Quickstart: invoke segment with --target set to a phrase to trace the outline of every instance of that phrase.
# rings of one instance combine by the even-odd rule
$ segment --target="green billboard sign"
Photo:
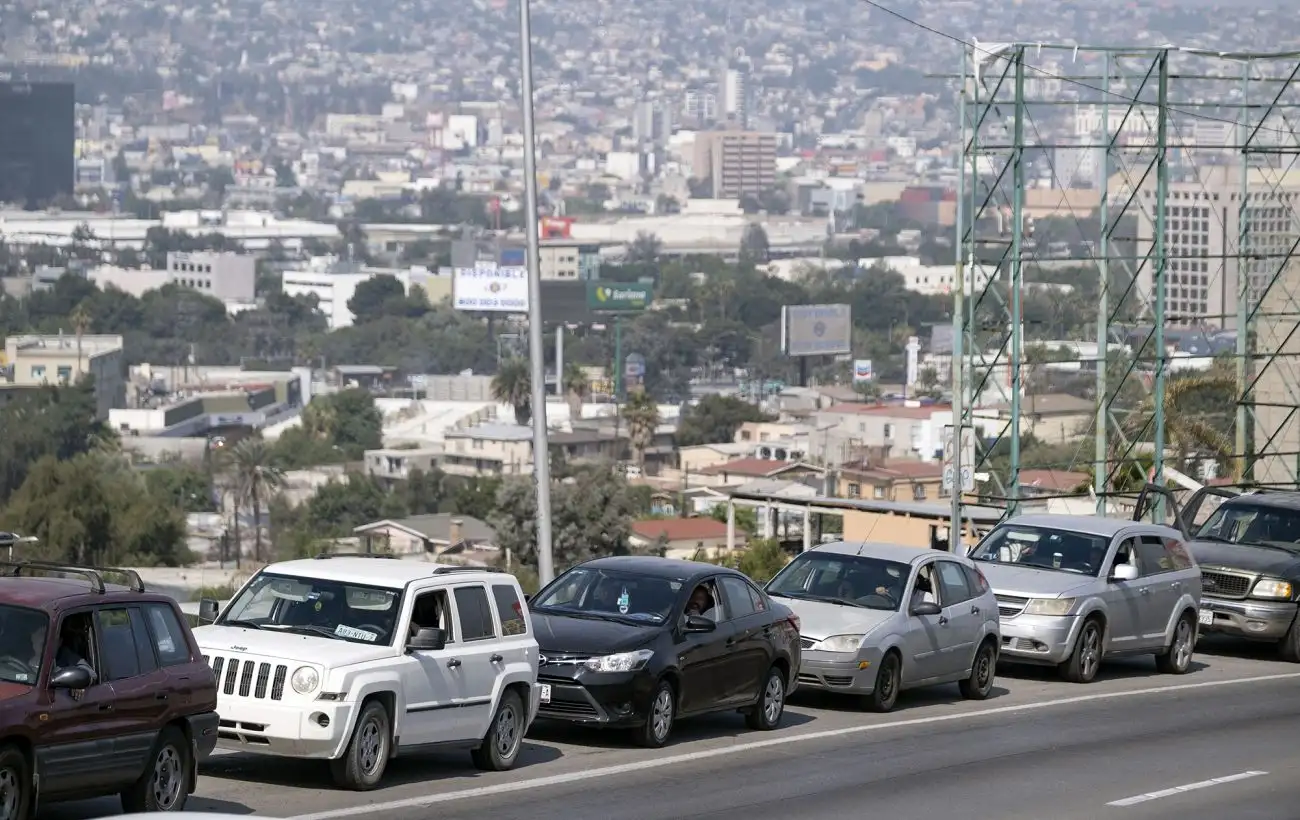
[[[588,306],[593,312],[606,313],[641,312],[646,310],[652,301],[654,288],[650,284],[634,283],[630,284],[614,283],[588,282]]]

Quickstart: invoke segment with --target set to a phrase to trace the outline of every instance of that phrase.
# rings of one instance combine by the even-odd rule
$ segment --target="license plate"
[[[1207,626],[1213,625],[1214,621],[1214,611],[1207,609],[1200,609],[1198,617],[1199,624]]]
[[[542,704],[547,704],[551,702],[551,685],[539,685],[539,699]]]

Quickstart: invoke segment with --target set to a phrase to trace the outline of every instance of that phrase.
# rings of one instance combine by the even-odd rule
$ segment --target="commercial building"
[[[168,253],[166,269],[128,269],[105,265],[96,267],[88,272],[87,277],[100,288],[112,287],[138,297],[149,291],[171,284],[196,290],[225,302],[248,303],[256,297],[256,259],[251,255],[211,252],[181,253]]]
[[[713,197],[719,199],[736,199],[746,196],[756,197],[774,187],[776,178],[776,162],[777,138],[775,134],[743,131],[699,132],[695,138],[693,172],[695,178],[712,180]]]
[[[10,203],[31,208],[42,206],[61,196],[73,194],[76,165],[75,149],[74,88],[71,83],[42,83],[16,81],[0,83],[0,203]]]
[[[568,238],[550,238],[539,240],[539,268],[541,279],[549,281],[576,281],[599,280],[601,267],[600,244]],[[505,266],[523,266],[526,262],[526,247],[522,244],[484,240],[467,239],[454,241],[451,250],[452,268],[469,268],[480,262],[491,262]]]
[[[180,389],[162,374],[158,378],[147,365],[136,369],[137,392],[142,394],[138,407],[113,410],[109,416],[110,426],[125,436],[175,438],[204,436],[225,428],[261,428],[287,420],[299,414],[309,399],[302,382],[311,375],[309,368],[293,372],[236,372],[190,383]]]
[[[422,267],[406,268],[383,268],[364,266],[330,257],[321,257],[310,260],[306,269],[285,271],[282,275],[282,290],[288,296],[314,296],[318,302],[318,310],[326,317],[330,330],[351,326],[356,318],[348,305],[359,285],[377,276],[387,275],[397,280],[408,294],[413,284],[420,285],[430,297],[437,298],[437,294],[450,294],[450,284],[442,277]]]
[[[116,335],[87,335],[78,337],[61,335],[28,335],[5,338],[5,365],[8,384],[19,389],[50,385],[65,385],[75,383],[84,375],[93,376],[97,405],[97,418],[107,419],[111,409],[125,406],[125,392],[123,337]]]

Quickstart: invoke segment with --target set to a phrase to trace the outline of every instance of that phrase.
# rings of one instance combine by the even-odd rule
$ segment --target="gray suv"
[[[1180,675],[1188,670],[1196,638],[1202,576],[1177,530],[1167,526],[1089,516],[1024,515],[998,525],[970,552],[996,593],[1001,623],[1002,657],[1006,662],[1056,666],[1065,679],[1084,684],[1094,679],[1104,658],[1151,653],[1161,671]]]

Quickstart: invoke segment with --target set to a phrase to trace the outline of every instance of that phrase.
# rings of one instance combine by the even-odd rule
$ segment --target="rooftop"
[[[909,564],[916,562],[930,555],[934,551],[921,548],[865,541],[859,542],[849,542],[842,541],[814,546],[813,551],[841,554],[850,554]]]
[[[313,578],[344,583],[356,583],[388,588],[401,588],[415,581],[434,576],[438,570],[446,567],[464,569],[458,565],[385,558],[374,558],[341,556],[322,559],[299,559],[272,564],[265,568],[265,572],[305,578]]]
[[[656,541],[662,538],[670,542],[724,538],[727,533],[727,524],[711,518],[673,518],[669,519],[652,519],[636,521],[631,524],[632,532],[637,536],[650,541]]]

